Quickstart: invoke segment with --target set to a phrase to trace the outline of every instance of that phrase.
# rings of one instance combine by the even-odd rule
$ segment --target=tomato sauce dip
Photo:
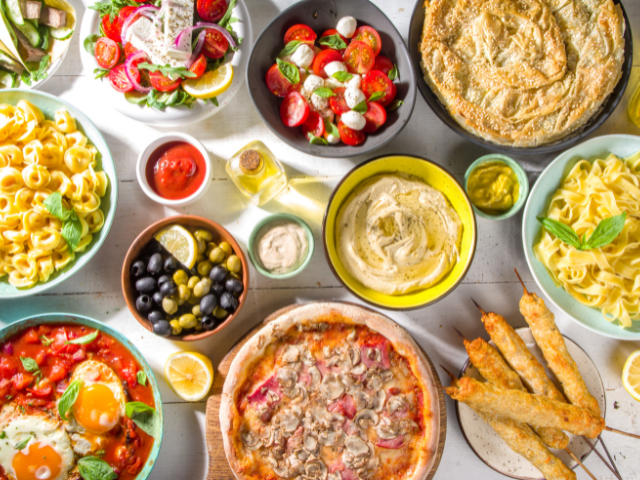
[[[197,148],[189,143],[180,141],[175,141],[163,144],[153,151],[147,162],[145,172],[148,184],[157,195],[169,200],[178,200],[186,198],[195,193],[205,181],[206,171],[206,164],[202,154]]]
[[[30,328],[0,343],[0,407],[9,403],[15,404],[27,415],[37,415],[42,412],[55,417],[58,413],[57,402],[65,391],[76,368],[84,361],[91,360],[103,363],[112,369],[122,384],[126,397],[125,402],[141,402],[155,409],[154,393],[146,376],[143,385],[139,381],[138,372],[143,370],[129,350],[115,339],[99,330],[96,338],[84,344],[69,344],[68,341],[93,334],[96,329],[80,325],[58,324],[47,324]],[[146,464],[154,443],[154,438],[143,431],[128,416],[122,416],[112,429],[100,435],[102,439],[100,458],[110,464],[118,476],[118,480],[133,480]],[[38,366],[29,368],[22,359],[32,359]],[[0,466],[0,479],[7,479],[6,474]]]

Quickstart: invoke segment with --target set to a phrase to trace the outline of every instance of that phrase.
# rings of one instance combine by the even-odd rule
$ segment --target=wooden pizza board
[[[223,387],[232,362],[243,345],[255,334],[267,324],[294,309],[307,304],[305,303],[290,305],[274,312],[245,335],[227,354],[221,361],[216,370],[211,394],[207,401],[206,412],[206,439],[209,456],[209,466],[207,480],[236,480],[227,461],[224,451],[219,419],[219,412]],[[435,459],[428,475],[425,480],[431,480],[435,474],[443,453],[446,435],[447,424],[446,405],[444,395],[438,375],[430,359],[424,350],[420,347],[426,359],[436,385],[440,416],[440,432],[437,444]],[[334,303],[345,303],[369,310],[379,314],[381,313],[361,305],[344,302],[330,302]],[[325,303],[323,302],[308,302],[312,303]]]

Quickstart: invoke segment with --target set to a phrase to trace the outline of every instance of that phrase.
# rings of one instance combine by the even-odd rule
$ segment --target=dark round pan
[[[279,14],[263,31],[257,39],[251,52],[246,75],[249,92],[255,107],[265,123],[278,138],[301,152],[320,157],[338,158],[349,157],[368,153],[381,147],[397,135],[407,123],[413,111],[417,94],[414,67],[403,39],[390,19],[376,6],[368,0],[301,0]],[[359,146],[335,145],[312,145],[303,135],[300,127],[293,128],[285,127],[280,118],[280,107],[282,99],[271,94],[266,85],[265,79],[267,71],[275,62],[275,58],[284,47],[284,35],[288,28],[299,23],[308,24],[319,36],[327,29],[334,29],[340,17],[351,16],[356,18],[359,26],[366,25],[373,27],[379,32],[382,42],[381,54],[387,56],[398,66],[399,80],[395,82],[397,89],[397,98],[405,102],[396,111],[388,112],[387,123],[374,134],[367,135],[365,143]]]
[[[615,4],[619,4],[622,10],[626,26],[624,35],[625,39],[625,57],[622,67],[622,75],[618,83],[598,113],[591,118],[583,127],[557,142],[536,147],[514,147],[500,145],[481,138],[465,130],[457,122],[447,111],[422,77],[421,58],[419,47],[421,41],[425,12],[425,0],[417,0],[411,20],[409,35],[409,45],[410,55],[416,72],[418,87],[422,95],[432,110],[447,126],[460,135],[474,143],[485,147],[491,150],[515,154],[543,154],[566,149],[580,142],[591,134],[606,121],[615,109],[624,95],[631,73],[633,58],[633,48],[631,26],[626,12],[620,0],[613,0]]]

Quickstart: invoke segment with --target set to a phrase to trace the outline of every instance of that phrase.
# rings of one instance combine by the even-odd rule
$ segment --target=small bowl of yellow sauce
[[[509,157],[498,154],[489,154],[478,159],[470,165],[465,174],[465,189],[473,206],[474,211],[480,216],[492,220],[501,220],[509,218],[516,214],[524,205],[529,192],[529,184],[527,175],[523,168],[514,160]]]

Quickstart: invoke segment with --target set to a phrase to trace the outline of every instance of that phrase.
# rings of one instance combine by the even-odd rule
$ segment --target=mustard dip
[[[467,190],[472,204],[482,211],[489,214],[495,214],[502,213],[512,208],[517,201],[519,196],[520,185],[517,176],[511,167],[504,163],[499,161],[494,161],[481,164],[474,168],[467,181]]]

